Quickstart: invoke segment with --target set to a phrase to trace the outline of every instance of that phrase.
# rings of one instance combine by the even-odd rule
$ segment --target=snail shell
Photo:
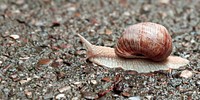
[[[124,58],[119,56],[117,56],[121,54],[116,54],[117,50],[121,53],[123,49],[116,49],[108,47],[92,45],[92,44],[79,34],[77,34],[80,38],[82,42],[86,45],[87,49],[87,57],[90,61],[99,65],[111,68],[115,68],[120,67],[125,70],[133,70],[138,72],[139,73],[145,73],[157,71],[161,70],[176,69],[177,69],[190,63],[189,62],[187,59],[175,56],[169,56],[171,52],[171,49],[165,48],[167,49],[162,49],[160,50],[165,50],[170,53],[168,53],[164,54],[164,57],[159,58],[152,56],[154,58],[157,58],[153,61],[149,59],[143,59],[146,58],[146,54],[141,54],[145,56],[137,56],[140,55],[141,52],[137,52],[131,53],[126,55],[131,55],[131,57],[126,57]],[[121,44],[117,44],[117,46],[119,46],[121,45],[126,47],[128,44],[123,45]],[[157,30],[156,32],[154,29],[155,33],[159,33],[160,31]],[[165,42],[161,42],[161,44],[164,44],[161,47],[165,45]],[[167,34],[160,36],[168,36],[168,32]],[[158,29],[162,29],[164,27],[160,26],[159,27],[163,27],[161,28],[156,28]],[[160,40],[164,41],[167,39],[161,39]],[[125,31],[130,31],[131,29],[127,28],[129,29]],[[172,41],[169,38],[168,42]],[[169,42],[169,47],[171,47],[171,45]],[[152,30],[150,29],[145,29],[148,30]],[[126,58],[130,58],[131,59],[126,59]],[[129,53],[127,52],[125,49],[126,53]],[[152,57],[151,56],[147,56],[150,57]],[[147,23],[150,24],[152,23]],[[127,39],[123,40],[124,41]],[[147,42],[150,43],[152,42]],[[136,54],[134,55],[131,54]],[[159,26],[155,26],[157,27]],[[121,41],[120,39],[119,41]],[[166,33],[166,30],[165,31]]]
[[[124,31],[122,35],[119,39],[115,49],[115,52],[118,56],[126,58],[146,58],[150,59],[154,61],[162,61],[164,60],[171,54],[172,50],[172,40],[170,35],[165,27],[159,24],[154,23],[150,22],[144,22],[142,23],[136,24],[129,27]]]

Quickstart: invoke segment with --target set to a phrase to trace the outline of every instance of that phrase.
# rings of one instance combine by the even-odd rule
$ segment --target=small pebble
[[[32,98],[32,92],[31,92],[27,90],[24,91],[25,95],[29,98]]]
[[[80,100],[80,98],[76,97],[74,97],[70,100]]]
[[[61,93],[72,89],[71,88],[70,86],[64,86],[66,87],[59,88],[58,91],[61,92]]]
[[[182,80],[181,79],[177,79],[175,80],[171,80],[171,85],[174,87],[180,86],[182,84]]]
[[[52,67],[57,68],[62,65],[61,64],[61,63],[54,61],[53,61],[51,65]]]
[[[14,35],[10,35],[10,37],[16,40],[20,38],[19,35],[16,35],[12,34]]]
[[[119,84],[115,85],[114,90],[118,92],[120,92],[124,91],[124,90],[126,86],[127,85],[121,82]]]
[[[11,67],[10,63],[9,65],[3,67],[2,72],[5,73],[6,73],[9,68],[11,68]]]
[[[21,57],[18,59],[22,60],[26,60],[30,58],[31,57]]]
[[[196,84],[200,86],[200,80],[199,80],[195,83],[198,83]]]
[[[72,84],[77,85],[83,84],[80,82],[75,82]]]
[[[20,80],[20,84],[23,84],[28,82],[31,81],[31,78],[26,78],[28,79]]]
[[[44,96],[44,100],[53,100],[54,95],[51,93],[46,94]]]
[[[192,38],[190,42],[192,43],[194,43],[197,42],[193,39]]]
[[[128,100],[141,100],[139,96],[134,96],[136,97],[129,97]]]
[[[127,70],[126,72],[125,70],[126,74],[135,75],[139,72],[132,70]]]
[[[82,87],[82,82],[75,82],[74,84],[76,89],[78,86],[78,88]]]
[[[105,32],[107,35],[111,35],[113,33],[112,30],[108,29],[106,29]]]
[[[185,70],[181,72],[180,77],[188,78],[192,77],[193,73],[192,72],[188,70]]]
[[[97,85],[97,81],[95,80],[91,80],[91,83],[95,85],[96,83]]]
[[[35,24],[35,26],[44,26],[45,24],[46,23],[41,21],[37,21],[33,24]],[[36,31],[38,31],[37,29]]]
[[[41,77],[39,76],[35,74],[34,73],[33,78],[38,79]]]
[[[16,0],[16,4],[20,5],[24,4],[25,0]]]
[[[124,12],[123,15],[128,16],[130,16],[130,13],[128,12]]]
[[[82,55],[86,54],[86,51],[84,50],[77,50],[76,53],[78,55]]]
[[[62,79],[65,78],[65,73],[63,72],[57,72],[56,75],[58,79]]]
[[[151,9],[151,5],[150,4],[147,4],[143,5],[143,10],[146,11],[150,11]]]
[[[14,81],[16,82],[17,81],[20,79],[17,74],[14,74],[10,75],[10,78]]]
[[[5,95],[8,95],[9,94],[11,90],[7,88],[4,88],[3,91]]]
[[[70,44],[62,44],[58,46],[62,49],[68,49],[72,47],[74,47]]]
[[[81,14],[77,12],[73,15],[76,17],[80,17],[81,15]]]
[[[119,97],[119,95],[117,94],[112,94],[112,96],[116,98],[117,97]]]
[[[62,99],[66,99],[66,98],[65,94],[58,94],[55,98],[59,100]]]
[[[67,11],[73,12],[76,11],[76,7],[71,7],[67,8]]]
[[[1,3],[0,6],[0,10],[4,11],[5,10],[9,7],[5,4]]]
[[[84,92],[82,93],[84,98],[87,99],[97,99],[98,97],[98,95],[96,93],[92,92]]]
[[[51,49],[54,51],[60,50],[60,48],[56,46],[51,46]]]
[[[158,2],[163,4],[167,4],[171,1],[169,0],[157,0]]]
[[[153,96],[149,95],[145,96],[148,100],[151,100]]]

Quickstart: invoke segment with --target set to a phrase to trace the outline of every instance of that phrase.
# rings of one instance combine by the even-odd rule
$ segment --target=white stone
[[[24,80],[20,80],[20,84],[23,84],[28,82],[31,81],[31,78],[28,78]]]
[[[70,86],[64,86],[66,87],[59,88],[58,91],[61,92],[61,93],[72,89],[71,88]]]
[[[128,100],[141,100],[139,96],[134,96],[136,97],[129,97]]]
[[[181,72],[180,77],[188,78],[192,77],[193,73],[192,72],[188,70],[185,70]]]
[[[55,98],[59,100],[62,99],[66,99],[65,94],[58,94]]]
[[[123,15],[128,16],[132,15],[128,12],[124,12]]]
[[[19,35],[16,35],[14,34],[9,36],[14,39],[19,39]]]
[[[95,80],[91,80],[91,83],[95,85],[96,83],[97,85],[97,81]]]

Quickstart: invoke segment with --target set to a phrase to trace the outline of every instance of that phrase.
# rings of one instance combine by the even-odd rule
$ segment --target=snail
[[[119,39],[117,43],[115,48],[100,46],[93,45],[83,37],[79,34],[77,34],[80,38],[82,42],[86,45],[87,51],[87,59],[88,59],[92,62],[97,64],[98,65],[107,67],[111,68],[115,68],[120,67],[125,70],[133,70],[138,72],[139,73],[147,73],[162,70],[177,69],[190,63],[189,62],[188,60],[177,56],[172,56],[170,55],[172,51],[172,40],[170,35],[165,27],[159,24],[154,23],[150,22],[142,22],[144,23],[139,23],[131,26],[126,29],[125,30],[122,35]]]

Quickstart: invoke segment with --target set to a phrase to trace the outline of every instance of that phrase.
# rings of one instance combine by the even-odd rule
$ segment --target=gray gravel
[[[195,100],[200,99],[200,24],[200,0],[186,0],[184,1],[172,0],[89,0],[0,0],[0,99],[5,100],[12,100],[19,99],[24,100],[33,99],[43,100],[53,99],[84,100],[87,99],[113,100],[136,99],[157,99],[170,100],[168,99],[178,100],[182,99]],[[79,38],[74,34],[78,32],[93,44],[105,46],[114,47],[117,40],[125,28],[133,24],[146,21],[159,23],[167,27],[173,39],[173,50],[172,55],[176,55],[190,60],[190,65],[180,69],[172,71],[172,78],[168,78],[168,72],[162,71],[145,74],[141,74],[129,71],[124,71],[121,69],[109,69],[94,64],[86,60],[86,49],[82,45]],[[187,69],[192,72],[192,76],[188,78],[180,77],[181,72]]]

